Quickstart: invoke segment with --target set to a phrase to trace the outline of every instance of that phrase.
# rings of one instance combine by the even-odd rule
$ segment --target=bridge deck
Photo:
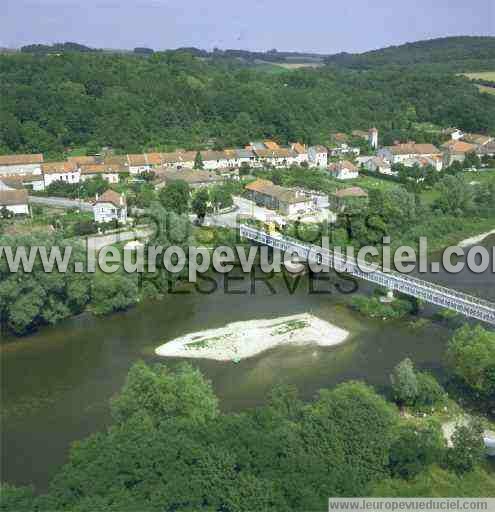
[[[495,303],[408,275],[392,271],[377,270],[372,266],[352,258],[285,236],[279,235],[271,235],[263,231],[241,224],[240,229],[241,237],[284,251],[288,251],[308,261],[314,261],[340,272],[344,272],[392,290],[412,296],[432,304],[453,310],[466,316],[473,318],[495,325]]]

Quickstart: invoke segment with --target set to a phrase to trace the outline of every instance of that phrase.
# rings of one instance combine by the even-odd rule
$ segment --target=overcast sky
[[[145,46],[160,49],[194,46],[207,49],[215,47],[257,50],[279,49],[327,53],[362,51],[405,42],[451,35],[495,35],[495,0],[306,0],[298,3],[287,0],[254,0],[250,1],[228,0],[0,0],[0,46],[16,47],[35,42],[46,43],[72,41],[103,48],[131,48]]]

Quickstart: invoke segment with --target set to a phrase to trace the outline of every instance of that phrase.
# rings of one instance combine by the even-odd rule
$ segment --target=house
[[[348,207],[354,205],[360,205],[365,202],[367,202],[368,197],[368,193],[359,187],[351,187],[347,188],[338,190],[332,195],[331,200],[331,205],[334,209],[342,211]]]
[[[290,146],[291,149],[296,155],[295,159],[297,164],[299,164],[299,165],[308,163],[308,149],[306,145],[298,142],[294,143],[291,143]]]
[[[235,159],[235,155],[231,155],[224,151],[216,151],[208,150],[206,151],[202,151],[200,152],[203,163],[203,168],[206,170],[215,170],[223,168],[227,168],[233,166]]]
[[[28,191],[24,189],[15,189],[9,187],[0,181],[0,216],[4,208],[13,214],[18,215],[29,215]]]
[[[461,140],[452,140],[445,143],[441,146],[444,152],[444,161],[446,166],[450,165],[456,161],[460,162],[464,162],[465,158],[468,153],[474,153],[478,147],[474,145]]]
[[[43,162],[43,154],[20,154],[16,155],[0,155],[0,175],[31,174],[39,175],[42,173],[41,169],[41,165]]]
[[[167,169],[160,172],[158,177],[154,183],[156,189],[160,189],[175,181],[184,181],[193,189],[208,187],[221,184],[225,182],[225,178],[212,171],[187,169],[176,171]]]
[[[1,175],[0,178],[4,184],[10,187],[18,189],[25,189],[37,191],[43,191],[45,188],[43,175],[33,174],[15,174],[11,175]]]
[[[54,162],[44,163],[41,165],[44,183],[44,187],[46,188],[54,182],[60,181],[71,184],[77,184],[80,180],[80,171],[74,162],[66,161]]]
[[[188,168],[193,169],[197,153],[193,151],[181,151],[177,150],[177,151],[165,153],[161,153],[162,166],[173,168]]]
[[[278,143],[274,141],[270,140],[264,140],[263,143],[264,144],[266,149],[273,150],[281,149]]]
[[[464,133],[460,130],[456,128],[448,128],[444,130],[441,132],[445,135],[449,136],[453,141],[457,141],[463,138],[464,137]]]
[[[308,149],[308,159],[310,166],[315,167],[326,168],[328,164],[328,152],[326,147],[319,145],[314,146],[310,146]]]
[[[88,179],[91,179],[99,176],[108,182],[108,183],[115,184],[119,182],[119,177],[122,172],[119,168],[115,168],[106,164],[100,163],[102,164],[89,164],[80,166],[80,181],[84,182]]]
[[[443,167],[443,157],[437,156],[436,155],[431,157],[425,156],[413,156],[403,161],[400,163],[406,167],[413,167],[417,166],[421,168],[424,168],[429,166],[434,168],[437,171],[441,171]]]
[[[329,146],[329,152],[330,156],[334,157],[345,156],[351,154],[355,156],[360,156],[360,148],[355,147],[351,147],[346,143],[339,143],[341,144]]]
[[[255,167],[257,164],[257,159],[256,155],[252,150],[246,149],[234,149],[234,158],[238,167]]]
[[[125,196],[109,189],[100,196],[96,195],[96,200],[93,206],[93,210],[95,222],[99,223],[115,221],[122,223],[127,223],[127,206]]]
[[[395,175],[396,173],[392,171],[391,166],[389,162],[380,157],[373,157],[364,163],[364,168],[372,172],[377,172],[381,174],[390,175]]]
[[[293,215],[298,215],[306,213],[314,208],[314,200],[305,192],[275,185],[269,180],[258,179],[244,187],[248,192],[250,199],[254,201],[257,205],[278,211],[282,214],[290,216]]]
[[[355,165],[348,161],[344,160],[339,162],[330,164],[328,168],[329,173],[335,178],[341,180],[355,179],[359,177],[359,170]]]
[[[399,144],[382,148],[378,151],[377,155],[392,164],[404,163],[406,161],[414,157],[442,157],[442,152],[432,144],[417,144],[413,142],[408,142],[410,143]]]
[[[279,147],[278,149],[255,149],[254,152],[257,156],[258,162],[276,167],[288,167],[296,163],[297,155],[292,149]]]
[[[152,170],[152,164],[148,162],[147,156],[143,153],[144,154],[127,154],[127,164],[130,175],[134,175],[148,172]]]

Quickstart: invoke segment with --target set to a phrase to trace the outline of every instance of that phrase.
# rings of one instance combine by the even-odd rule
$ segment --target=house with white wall
[[[15,154],[13,155],[0,155],[0,175],[29,174],[41,175],[41,165],[43,162],[43,154]]]
[[[2,210],[4,208],[14,215],[29,215],[29,209],[28,192],[24,189],[15,189],[6,185],[0,180],[0,216]]]
[[[333,163],[328,166],[328,170],[331,176],[339,180],[344,180],[355,179],[359,178],[359,171],[357,167],[352,163],[345,160]]]
[[[372,157],[363,164],[365,169],[372,172],[375,172],[386,175],[395,175],[396,173],[392,171],[390,162],[386,161],[383,157]]]
[[[298,142],[290,144],[290,148],[295,152],[296,156],[295,161],[296,159],[296,163],[300,165],[304,163],[309,163],[308,160],[308,149],[306,145]]]
[[[393,165],[394,164],[403,163],[415,157],[438,157],[442,158],[442,153],[438,148],[431,144],[417,144],[413,142],[408,142],[410,143],[398,144],[392,146],[384,147],[378,150],[378,156],[384,159]]]
[[[119,181],[119,177],[122,172],[119,168],[115,168],[111,166],[104,164],[90,164],[80,166],[80,181],[83,182],[89,179],[92,179],[99,176],[111,184],[117,184]]]
[[[109,189],[100,196],[96,195],[96,200],[93,206],[93,210],[95,222],[99,223],[115,221],[122,223],[127,223],[127,206],[125,196]]]
[[[232,167],[235,165],[235,155],[230,154],[225,151],[217,151],[207,150],[200,152],[203,164],[203,168],[206,170],[214,170]]]
[[[60,181],[71,184],[75,184],[79,183],[81,174],[77,166],[73,162],[65,161],[60,162],[52,162],[44,163],[41,165],[44,183],[44,187],[46,188],[55,182]]]
[[[279,211],[282,215],[292,216],[305,214],[314,208],[314,201],[312,197],[303,191],[275,185],[269,180],[258,179],[244,187],[248,192],[250,199],[260,206]]]
[[[315,167],[326,168],[328,164],[328,152],[326,147],[319,145],[314,146],[310,146],[308,149],[308,161],[310,166]]]

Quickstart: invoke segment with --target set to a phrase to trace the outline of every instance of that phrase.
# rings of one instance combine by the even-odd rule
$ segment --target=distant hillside
[[[399,66],[428,65],[441,66],[461,70],[495,69],[495,37],[477,37],[463,36],[461,37],[449,37],[415,42],[367,52],[359,54],[341,53],[330,56],[325,59],[326,64],[353,69],[369,69],[387,66]]]

